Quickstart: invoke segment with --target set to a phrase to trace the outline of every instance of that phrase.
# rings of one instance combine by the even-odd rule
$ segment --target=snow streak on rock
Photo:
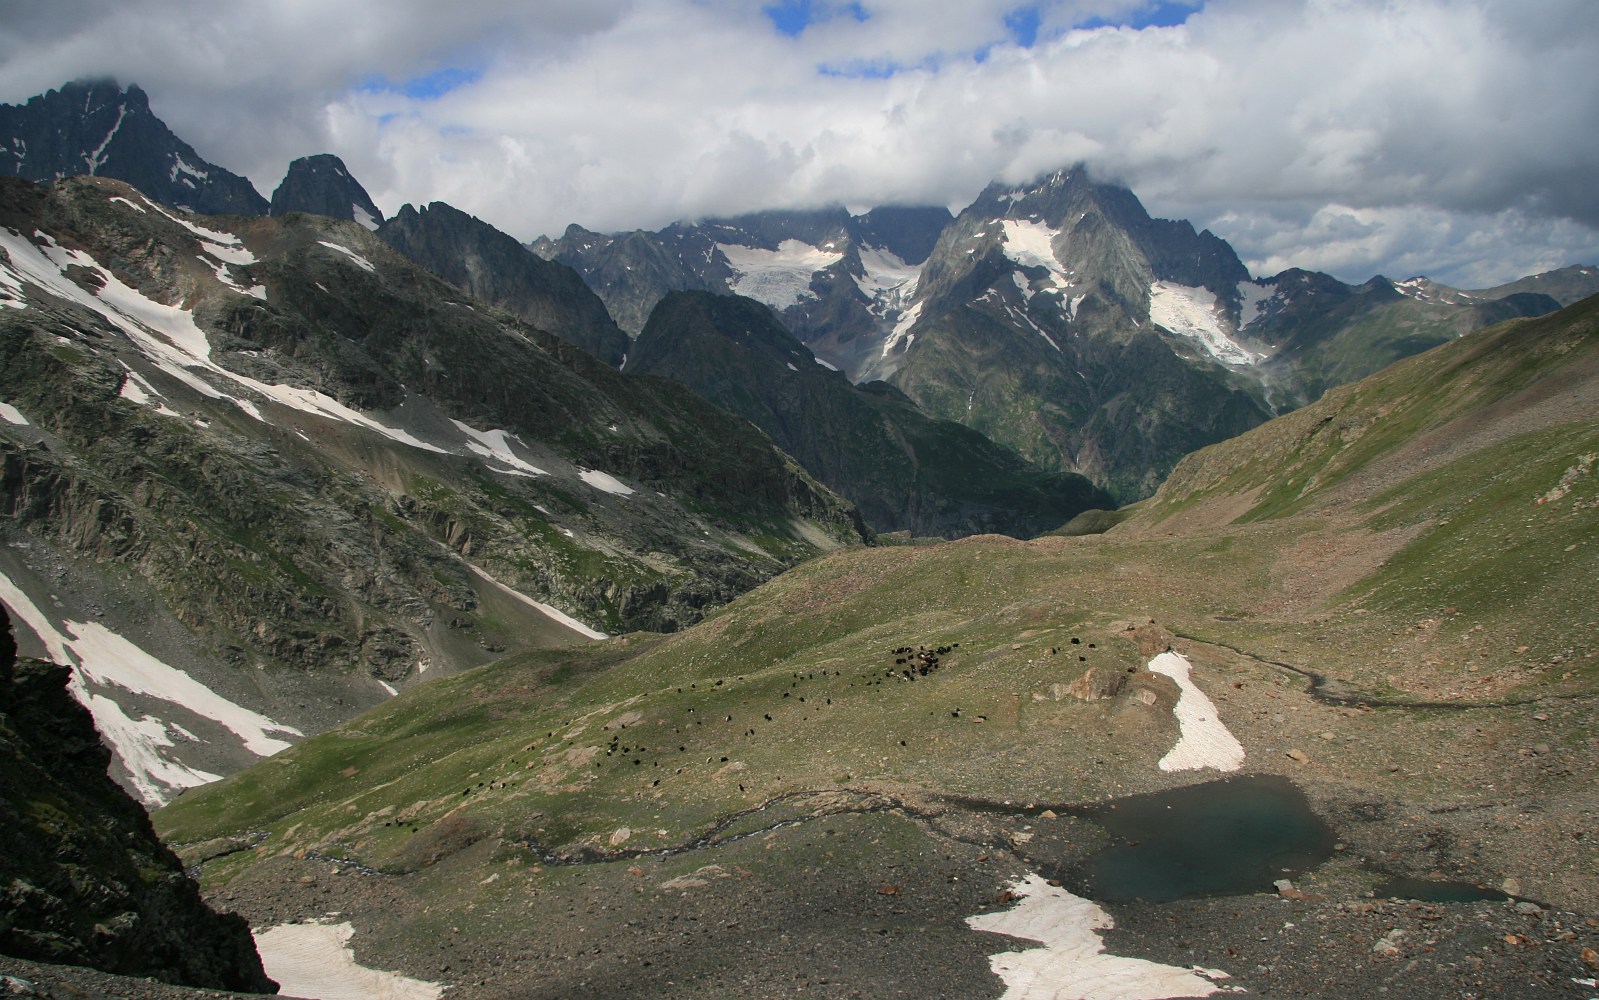
[[[580,470],[580,479],[589,485],[604,492],[619,496],[632,495],[635,491],[610,474],[596,470]]]
[[[466,448],[479,456],[504,464],[508,468],[496,468],[489,466],[490,470],[504,474],[528,477],[546,475],[545,470],[531,464],[517,456],[510,445],[512,441],[522,446],[520,439],[502,429],[479,431],[458,420],[451,421],[468,439]]]
[[[532,607],[558,623],[591,639],[600,640],[610,638],[607,634],[590,628],[581,622],[551,606],[535,600],[506,585],[478,567],[467,563],[467,568],[476,575],[516,600]]]
[[[375,267],[363,256],[348,248],[332,242],[319,240],[318,244],[333,250],[345,256],[362,269],[370,273],[375,273]]]
[[[220,382],[247,388],[280,404],[310,414],[360,426],[405,445],[441,454],[445,449],[423,442],[402,429],[391,427],[353,409],[318,391],[280,384],[268,384],[225,369],[210,360],[210,343],[188,310],[154,301],[126,284],[86,253],[62,247],[46,234],[36,233],[43,247],[11,230],[0,229],[0,248],[7,253],[16,276],[102,315],[131,339],[153,365],[207,398],[231,400],[256,419],[265,419],[254,403],[218,388],[197,373],[204,372]],[[92,295],[63,274],[72,265],[90,270],[102,278],[102,286]],[[183,223],[226,251],[220,240],[237,238]],[[232,252],[235,262],[255,259],[242,247]]]

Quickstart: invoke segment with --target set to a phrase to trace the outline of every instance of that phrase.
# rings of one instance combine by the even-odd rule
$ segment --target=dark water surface
[[[1090,898],[1110,902],[1161,902],[1185,898],[1270,892],[1276,880],[1295,877],[1329,859],[1336,836],[1331,827],[1312,811],[1303,793],[1287,779],[1272,775],[1234,778],[1124,799],[1074,811],[1107,829],[1111,845],[1088,858],[1079,871],[1065,875],[1083,887]]]
[[[1382,898],[1394,898],[1439,903],[1455,903],[1485,901],[1501,901],[1511,898],[1505,893],[1496,889],[1465,882],[1399,877],[1380,884],[1375,890],[1375,896]]]

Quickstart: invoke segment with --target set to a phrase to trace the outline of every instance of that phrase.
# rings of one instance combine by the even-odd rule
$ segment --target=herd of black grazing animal
[[[946,646],[940,646],[930,650],[920,645],[913,648],[908,646],[896,648],[892,653],[896,656],[895,666],[900,668],[899,673],[905,679],[914,681],[918,676],[925,677],[938,668],[941,658],[959,646],[959,642]]]

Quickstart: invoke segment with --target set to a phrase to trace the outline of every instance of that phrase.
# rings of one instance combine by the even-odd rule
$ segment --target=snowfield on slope
[[[1170,678],[1179,686],[1180,695],[1173,712],[1179,724],[1181,735],[1179,741],[1158,763],[1162,771],[1197,770],[1211,768],[1221,771],[1237,771],[1245,760],[1245,751],[1240,743],[1220,720],[1216,706],[1191,680],[1191,662],[1175,652],[1165,652],[1152,659],[1148,666],[1151,671]]]
[[[816,296],[809,287],[815,273],[840,261],[843,253],[821,249],[795,239],[787,239],[775,251],[730,244],[715,245],[737,274],[731,289],[738,294],[752,298],[780,311]]]
[[[356,962],[351,942],[355,927],[348,921],[335,924],[325,918],[317,922],[279,925],[254,934],[256,945],[267,975],[278,982],[280,996],[313,1000],[439,1000],[445,988],[440,984],[364,967]]]
[[[1252,353],[1233,340],[1224,330],[1215,295],[1206,288],[1185,286],[1165,281],[1156,281],[1150,288],[1150,321],[1178,335],[1195,340],[1216,360],[1228,365],[1255,365],[1264,356]]]
[[[115,700],[89,690],[90,682],[173,704],[218,723],[235,734],[246,749],[259,756],[269,756],[291,745],[273,734],[300,736],[304,734],[226,699],[181,670],[166,664],[130,641],[95,622],[64,621],[60,630],[7,575],[0,574],[0,597],[14,617],[34,633],[45,646],[47,658],[73,669],[70,691],[92,714],[96,724],[129,774],[142,802],[153,807],[169,802],[174,790],[206,784],[221,777],[171,760],[165,752],[174,748],[176,739],[194,743],[195,737],[180,727],[145,713],[135,720]]]
[[[1165,1000],[1243,991],[1214,981],[1229,977],[1223,971],[1198,968],[1188,969],[1140,959],[1107,954],[1099,932],[1115,928],[1112,916],[1092,901],[1056,887],[1035,874],[1030,874],[1009,888],[1012,893],[1023,898],[1014,908],[965,918],[970,928],[1041,943],[1042,948],[998,953],[990,957],[991,968],[1008,986],[1002,1000],[1065,1000],[1069,998],[1092,998],[1096,1000]]]

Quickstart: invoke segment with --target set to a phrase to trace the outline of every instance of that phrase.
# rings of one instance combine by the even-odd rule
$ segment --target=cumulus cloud
[[[576,222],[602,230],[660,226],[678,218],[824,204],[939,203],[961,208],[991,179],[1019,181],[1076,161],[1130,185],[1156,214],[1191,219],[1228,239],[1260,274],[1291,265],[1326,269],[1348,280],[1423,272],[1461,285],[1487,284],[1548,266],[1599,261],[1599,132],[1599,81],[1589,67],[1599,44],[1599,6],[1588,0],[1403,0],[1052,0],[1026,7],[1015,0],[811,0],[790,4],[782,26],[755,0],[489,1],[447,8],[417,0],[243,2],[220,7],[209,0],[171,0],[159,8],[86,0],[39,5],[0,1],[0,100],[16,101],[80,75],[110,74],[148,89],[157,112],[210,159],[244,173],[269,194],[290,158],[324,150],[340,154],[387,212],[404,202],[447,201],[526,239]]]

